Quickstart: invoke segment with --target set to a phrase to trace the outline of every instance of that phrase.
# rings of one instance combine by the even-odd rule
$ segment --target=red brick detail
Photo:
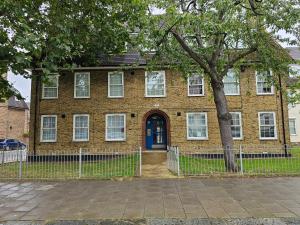
[[[160,115],[161,116],[165,119],[166,123],[167,135],[167,145],[170,145],[171,141],[170,128],[170,120],[168,115],[164,112],[160,110],[156,109],[153,109],[149,111],[143,116],[142,125],[142,150],[146,150],[146,124],[147,120],[151,115],[156,114]]]

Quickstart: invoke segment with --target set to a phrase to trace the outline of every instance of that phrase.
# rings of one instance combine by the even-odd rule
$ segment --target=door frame
[[[151,115],[156,114],[157,114],[165,119],[166,124],[166,128],[167,146],[170,145],[171,141],[170,128],[170,120],[168,115],[164,112],[160,110],[156,109],[153,109],[144,114],[142,122],[142,150],[146,150],[146,124],[147,120]]]

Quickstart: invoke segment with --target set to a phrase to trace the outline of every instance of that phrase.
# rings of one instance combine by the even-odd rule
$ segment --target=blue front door
[[[150,150],[151,149],[166,149],[167,140],[166,139],[167,135],[166,134],[167,130],[166,129],[166,122],[164,118],[159,115],[153,115],[149,117],[146,122],[146,148]]]

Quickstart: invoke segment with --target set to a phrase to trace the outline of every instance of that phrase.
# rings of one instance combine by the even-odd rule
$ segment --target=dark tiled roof
[[[101,63],[101,66],[110,66],[129,65],[146,65],[147,63],[147,62],[146,58],[141,56],[139,53],[126,53],[122,54],[109,56],[105,55],[99,55],[99,59]]]
[[[289,47],[285,48],[287,49],[291,57],[296,60],[300,60],[300,47]]]
[[[8,107],[20,109],[29,109],[29,108],[25,101],[23,100],[16,100],[15,96],[13,96],[9,98],[8,101]]]

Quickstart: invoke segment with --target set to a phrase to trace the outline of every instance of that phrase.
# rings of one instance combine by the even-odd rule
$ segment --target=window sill
[[[165,98],[166,96],[167,95],[161,96],[147,96],[147,95],[143,97],[148,98]]]
[[[270,141],[278,140],[277,137],[273,137],[275,138],[259,138],[259,140],[265,141],[272,140]]]
[[[203,141],[204,140],[205,141],[209,139],[207,138],[187,138],[188,141]]]
[[[117,139],[111,140],[107,139],[104,141],[109,142],[126,142],[126,139]]]
[[[205,94],[200,94],[202,95],[188,95],[188,97],[205,97]]]
[[[40,143],[56,143],[58,141],[54,140],[53,141],[49,140],[45,141],[41,140]]]
[[[257,93],[257,96],[267,96],[274,95],[274,93]]]

